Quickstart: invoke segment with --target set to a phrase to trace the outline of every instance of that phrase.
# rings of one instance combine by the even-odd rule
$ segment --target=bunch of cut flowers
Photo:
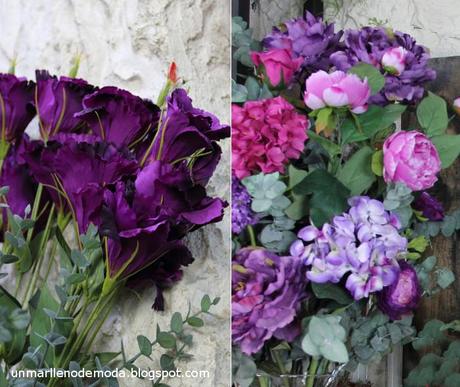
[[[419,336],[412,319],[421,299],[443,290],[455,281],[450,269],[437,266],[436,257],[430,255],[431,238],[441,232],[449,238],[460,226],[460,210],[446,215],[443,204],[434,194],[442,170],[452,165],[460,153],[460,135],[447,134],[449,102],[426,90],[426,83],[435,79],[437,73],[429,67],[429,52],[409,35],[383,26],[368,26],[356,30],[336,31],[334,26],[306,12],[304,17],[283,22],[260,42],[253,40],[245,22],[239,17],[233,19],[233,41],[236,59],[246,67],[233,83],[232,130],[232,227],[234,251],[232,265],[232,327],[234,382],[240,386],[345,386],[347,377],[358,365],[380,360],[398,346],[411,343],[415,348],[446,331],[458,328],[458,324],[435,323],[436,328],[423,330]],[[426,374],[433,375],[435,386],[460,386],[457,342],[449,353],[457,359],[440,373],[417,369],[407,380],[408,386],[426,386]],[[413,128],[401,127],[400,118],[406,111],[416,115],[418,124]]]
[[[76,62],[70,76],[53,77],[46,71],[36,71],[35,82],[9,74],[0,74],[0,100],[1,134],[0,142],[1,228],[2,251],[0,255],[2,283],[0,290],[0,386],[25,386],[118,385],[115,379],[106,375],[100,379],[75,377],[62,379],[56,371],[109,370],[114,366],[132,371],[139,356],[151,357],[153,350],[162,351],[161,368],[168,370],[174,369],[177,362],[189,358],[187,352],[193,341],[189,327],[200,327],[204,324],[199,314],[206,313],[220,300],[204,296],[197,314],[192,310],[173,313],[169,329],[158,328],[155,339],[138,335],[139,353],[129,358],[122,347],[119,352],[101,353],[94,350],[93,345],[102,326],[122,293],[132,289],[156,287],[156,296],[152,303],[155,310],[164,310],[163,291],[181,279],[184,268],[195,260],[183,241],[190,232],[222,219],[226,201],[208,195],[206,187],[219,161],[221,150],[217,142],[229,135],[230,129],[210,113],[195,107],[177,77],[175,63],[171,67],[167,81],[156,104],[119,88],[108,86],[100,88],[75,77],[78,66]],[[34,370],[34,377],[15,376],[19,370]],[[152,381],[153,385],[167,385],[159,378]],[[44,372],[54,368],[54,373]]]

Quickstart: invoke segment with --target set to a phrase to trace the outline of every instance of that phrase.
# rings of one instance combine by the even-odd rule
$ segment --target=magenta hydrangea
[[[255,101],[248,101],[241,107],[237,105],[232,105],[232,168],[235,175],[240,179],[248,176],[253,172],[261,171],[264,173],[283,172],[288,161],[299,157],[304,148],[304,144],[308,137],[307,131],[310,125],[307,116],[297,113],[295,107],[281,97]]]
[[[232,273],[232,339],[234,344],[238,345],[243,353],[250,355],[259,351],[267,340],[273,337],[290,342],[300,334],[300,324],[295,320],[302,300],[307,297],[304,265],[298,257],[285,256],[281,257],[263,248],[256,248],[250,247],[239,250],[233,258]]]
[[[331,223],[325,223],[320,230],[312,224],[301,229],[298,234],[299,239],[292,244],[290,250],[291,255],[300,258],[308,268],[306,275],[309,280],[318,283],[324,283],[328,282],[337,283],[346,277],[345,285],[356,300],[368,297],[372,293],[379,291],[390,285],[396,280],[399,270],[398,259],[406,253],[407,245],[407,239],[399,234],[400,223],[397,217],[390,212],[385,210],[382,202],[365,196],[357,196],[349,199],[350,211],[334,217]]]

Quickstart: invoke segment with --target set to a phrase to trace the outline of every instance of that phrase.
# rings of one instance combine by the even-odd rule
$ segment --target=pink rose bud
[[[326,106],[335,107],[343,107],[347,106],[355,113],[359,114],[367,111],[367,102],[370,96],[370,89],[366,80],[361,80],[356,74],[347,74],[341,71],[336,71],[329,74],[321,70],[311,75],[306,81],[306,90],[304,96],[304,101],[307,106],[314,110],[322,108]]]
[[[384,69],[388,72],[394,75],[400,75],[405,69],[405,61],[407,54],[407,50],[402,47],[393,47],[395,48],[388,49],[383,56],[381,62]]]
[[[411,190],[416,191],[425,190],[431,188],[437,180],[437,175],[441,169],[441,163],[437,149],[426,135],[417,131],[398,131],[385,140],[383,147],[384,167],[384,180],[387,182],[401,182],[408,186]]]
[[[458,97],[454,100],[453,105],[453,107],[456,113],[460,115],[460,97]]]
[[[280,86],[283,84],[286,85],[290,83],[295,73],[300,67],[303,61],[303,58],[293,58],[293,54],[291,50],[287,49],[274,49],[264,52],[253,52],[250,54],[253,62],[256,66],[263,66],[266,74],[270,82],[271,86],[275,87]]]

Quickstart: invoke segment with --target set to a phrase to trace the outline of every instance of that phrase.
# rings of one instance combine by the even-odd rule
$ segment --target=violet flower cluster
[[[298,257],[280,256],[263,248],[248,247],[239,250],[233,258],[232,269],[232,341],[240,347],[242,352],[248,355],[258,352],[263,346],[266,341],[273,337],[291,342],[300,334],[300,322],[296,318],[302,300],[307,297],[304,266]]]
[[[313,225],[302,228],[298,233],[299,239],[292,244],[290,250],[291,255],[300,258],[308,268],[306,276],[309,280],[319,283],[324,283],[328,282],[337,283],[346,277],[345,285],[356,300],[368,297],[372,293],[379,291],[390,285],[396,280],[399,270],[398,258],[403,256],[407,248],[407,239],[401,236],[398,232],[400,225],[398,218],[393,214],[385,210],[382,202],[365,196],[357,196],[349,199],[350,208],[348,212],[334,217],[331,223],[325,223],[320,230]]]
[[[276,49],[286,49],[292,51],[295,57],[299,57],[303,59],[302,68],[311,73],[320,70],[328,70],[331,64],[330,59],[330,55],[339,49],[339,42],[343,34],[342,30],[336,33],[334,30],[334,24],[327,24],[320,18],[315,16],[309,12],[306,12],[305,16],[300,18],[288,20],[280,27],[275,27],[271,33],[263,39],[263,45],[267,50]]]
[[[234,176],[232,178],[232,233],[237,234],[241,233],[248,225],[252,225],[256,223],[258,219],[256,214],[252,211],[251,206],[252,199],[246,188],[240,181],[239,179]]]
[[[223,125],[211,114],[194,107],[185,90],[177,89],[172,92],[163,111],[151,101],[142,99],[125,90],[109,87],[97,88],[80,79],[51,77],[47,72],[37,71],[37,85],[10,75],[0,76],[0,95],[15,109],[6,109],[5,129],[8,153],[3,161],[1,184],[12,187],[6,199],[13,212],[23,216],[25,207],[34,201],[36,188],[39,183],[45,187],[43,196],[51,200],[61,219],[73,218],[78,226],[79,233],[84,233],[90,224],[96,225],[106,248],[107,266],[107,278],[111,281],[129,280],[128,284],[153,282],[158,289],[155,306],[161,309],[163,302],[161,290],[181,278],[181,267],[192,262],[193,258],[181,240],[188,232],[221,219],[226,204],[222,199],[209,197],[205,188],[219,161],[221,150],[217,142],[230,134],[230,126]],[[36,112],[42,139],[30,141],[24,131]]]
[[[423,84],[436,78],[436,72],[428,66],[429,52],[425,47],[418,45],[410,35],[380,27],[364,27],[359,30],[346,30],[344,40],[345,48],[331,55],[330,60],[337,70],[347,71],[351,67],[359,62],[369,63],[385,73],[385,86],[379,93],[371,98],[371,103],[384,104],[390,101],[398,101],[406,103],[416,102],[422,98],[424,93]]]

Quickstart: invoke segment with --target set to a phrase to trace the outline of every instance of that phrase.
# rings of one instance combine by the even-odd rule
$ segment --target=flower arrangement
[[[157,104],[115,87],[96,87],[74,76],[52,76],[46,71],[37,71],[35,82],[9,74],[0,74],[1,160],[1,236],[3,243],[0,259],[2,268],[9,267],[10,274],[2,273],[3,280],[11,289],[0,287],[0,385],[56,386],[71,382],[47,375],[27,380],[16,379],[10,372],[15,369],[106,369],[114,364],[131,370],[140,356],[150,356],[155,345],[165,349],[160,361],[162,369],[174,369],[176,362],[187,358],[186,351],[193,341],[187,326],[200,327],[204,324],[199,314],[206,313],[220,300],[204,296],[198,313],[173,313],[170,329],[162,330],[158,327],[155,340],[138,335],[140,353],[129,359],[122,348],[120,352],[100,354],[93,352],[92,347],[99,330],[125,288],[156,287],[156,298],[152,302],[154,309],[163,310],[165,306],[162,291],[181,279],[183,268],[195,260],[182,240],[192,231],[222,219],[226,201],[208,195],[206,187],[222,154],[218,142],[230,134],[229,126],[221,124],[215,116],[194,106],[178,78],[173,64]],[[82,380],[75,378],[72,384],[100,383],[118,386],[116,380]],[[58,280],[51,282],[50,271],[59,270]],[[154,385],[166,385],[160,378],[153,381]],[[34,126],[39,134],[32,138]]]
[[[358,365],[381,359],[397,345],[411,344],[418,351],[435,342],[442,342],[442,348],[429,359],[423,359],[405,381],[411,386],[440,385],[459,386],[458,343],[445,333],[458,330],[458,323],[430,322],[418,333],[412,318],[420,300],[446,288],[455,281],[451,270],[436,265],[436,258],[430,255],[430,239],[441,232],[449,238],[460,225],[459,210],[446,214],[443,204],[432,194],[442,170],[450,166],[460,154],[460,136],[446,133],[449,120],[448,107],[444,99],[426,90],[426,82],[435,79],[435,71],[428,66],[429,52],[409,35],[383,27],[364,27],[357,30],[340,31],[307,12],[305,16],[282,23],[260,42],[254,40],[245,22],[237,16],[233,21],[233,41],[236,59],[248,68],[233,83],[233,184],[232,222],[233,226],[232,323],[234,382],[240,386],[321,386],[348,385],[345,378]],[[406,110],[416,113],[418,122],[415,128],[400,128],[399,119]],[[449,102],[455,114],[460,104],[458,100]],[[430,382],[422,375],[433,370]]]

